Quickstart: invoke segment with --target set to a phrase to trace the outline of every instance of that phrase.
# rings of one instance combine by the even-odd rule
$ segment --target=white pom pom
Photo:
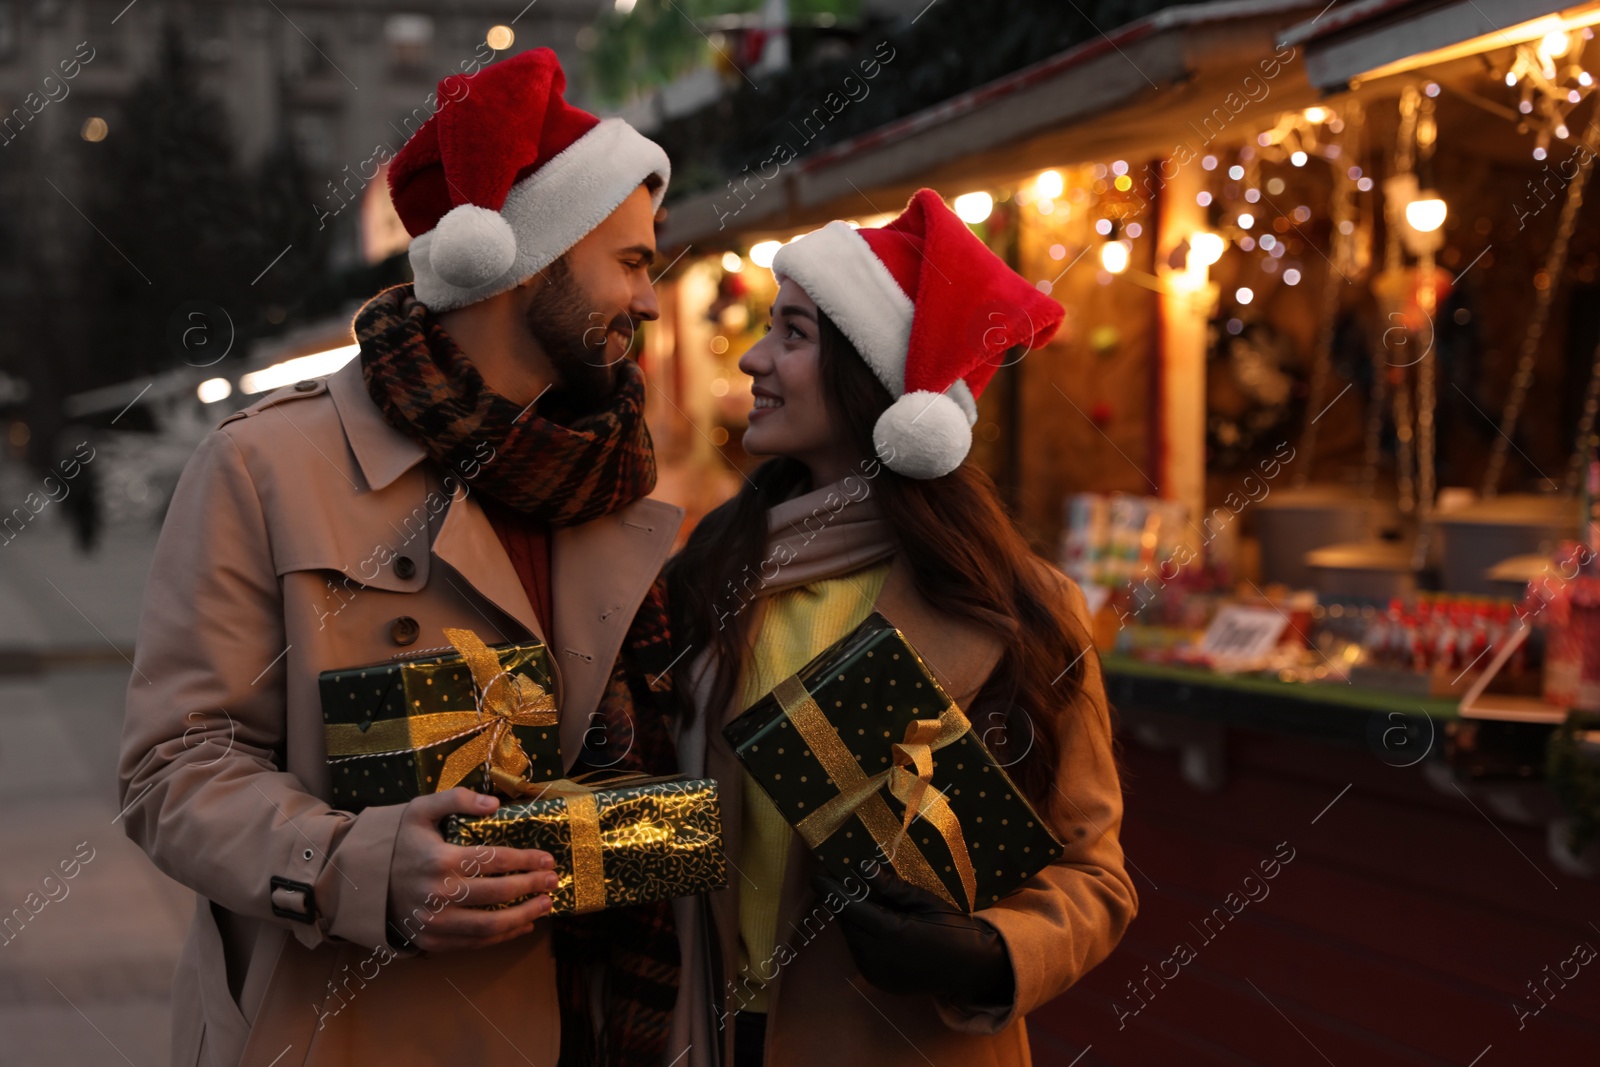
[[[517,251],[515,234],[508,222],[497,212],[473,204],[463,204],[452,209],[442,217],[432,233],[429,261],[434,271],[447,283],[462,288],[476,288],[501,276],[513,265]]]
[[[925,391],[916,391],[900,397],[880,416],[874,428],[873,437],[878,456],[891,469],[906,476],[919,479],[937,478],[955,470],[965,458],[971,446],[971,430],[965,414],[957,403],[947,395]]]

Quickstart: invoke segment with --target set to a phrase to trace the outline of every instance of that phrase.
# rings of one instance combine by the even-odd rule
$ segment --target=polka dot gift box
[[[470,630],[444,629],[451,646],[373,665],[322,672],[319,681],[334,805],[353,812],[370,805],[394,804],[458,785],[515,798],[562,775],[562,765],[550,659],[546,646],[536,643],[489,648]]]
[[[834,877],[871,875],[873,863],[890,865],[898,876],[969,912],[994,905],[1062,854],[1061,844],[974,732],[964,713],[939,686],[913,647],[882,615],[875,613],[723,729],[742,764]]]

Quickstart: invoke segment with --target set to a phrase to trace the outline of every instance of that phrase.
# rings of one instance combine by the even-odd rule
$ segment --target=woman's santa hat
[[[856,228],[837,220],[782,247],[773,259],[773,274],[795,281],[846,336],[895,400],[874,425],[873,439],[879,456],[894,471],[918,479],[938,478],[955,470],[967,455],[977,414],[976,399],[1014,347],[1037,348],[1051,340],[1064,316],[1064,309],[1014,272],[971,232],[932,189],[921,189],[898,218],[879,228]]]
[[[565,77],[554,51],[538,47],[464,77],[467,91],[440,82],[439,97],[447,102],[417,130],[389,166],[389,187],[396,210],[413,239],[410,249],[417,298],[433,312],[459,308],[512,289],[559,258],[614,211],[651,174],[661,179],[652,196],[652,208],[660,208],[671,168],[664,150],[620,119],[601,119],[564,101]]]

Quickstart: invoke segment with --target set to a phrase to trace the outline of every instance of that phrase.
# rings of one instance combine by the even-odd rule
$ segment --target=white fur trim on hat
[[[856,230],[843,221],[834,221],[781,247],[773,258],[772,271],[780,280],[786,277],[795,281],[842,331],[893,397],[904,393],[905,370],[915,304]]]
[[[662,187],[652,194],[652,208],[659,208],[670,176],[670,163],[663,149],[619,118],[605,119],[512,188],[499,214],[514,236],[514,256],[500,272],[479,285],[455,285],[440,272],[433,258],[435,241],[454,239],[444,225],[461,207],[453,208],[434,229],[413,239],[409,254],[418,300],[434,312],[452,310],[506,292],[551,264],[601,223],[652,173],[662,176]],[[453,263],[473,258],[454,249],[443,261]]]
[[[908,477],[919,479],[937,478],[950,473],[960,466],[971,447],[971,430],[964,411],[950,395],[916,390],[900,397],[878,418],[873,431],[873,441],[878,456],[890,469]]]

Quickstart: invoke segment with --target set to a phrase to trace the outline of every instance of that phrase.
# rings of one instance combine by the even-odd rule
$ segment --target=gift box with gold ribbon
[[[444,822],[444,839],[463,846],[483,845],[538,849],[552,854],[560,881],[552,895],[553,913],[582,913],[724,889],[727,877],[716,781],[624,775],[578,781],[564,779],[544,785],[541,797],[504,805],[488,817],[449,816]]]
[[[743,766],[769,796],[826,869],[836,877],[871,875],[873,863],[890,865],[897,875],[970,913],[998,902],[1061,854],[1061,843],[977,736],[964,713],[941,688],[908,640],[880,614],[875,613],[723,729]]]
[[[322,672],[319,681],[334,804],[353,812],[370,805],[403,803],[414,797],[459,785],[516,798],[563,774],[550,657],[544,645],[535,643],[489,647],[470,630],[444,629],[450,647],[367,666]]]

